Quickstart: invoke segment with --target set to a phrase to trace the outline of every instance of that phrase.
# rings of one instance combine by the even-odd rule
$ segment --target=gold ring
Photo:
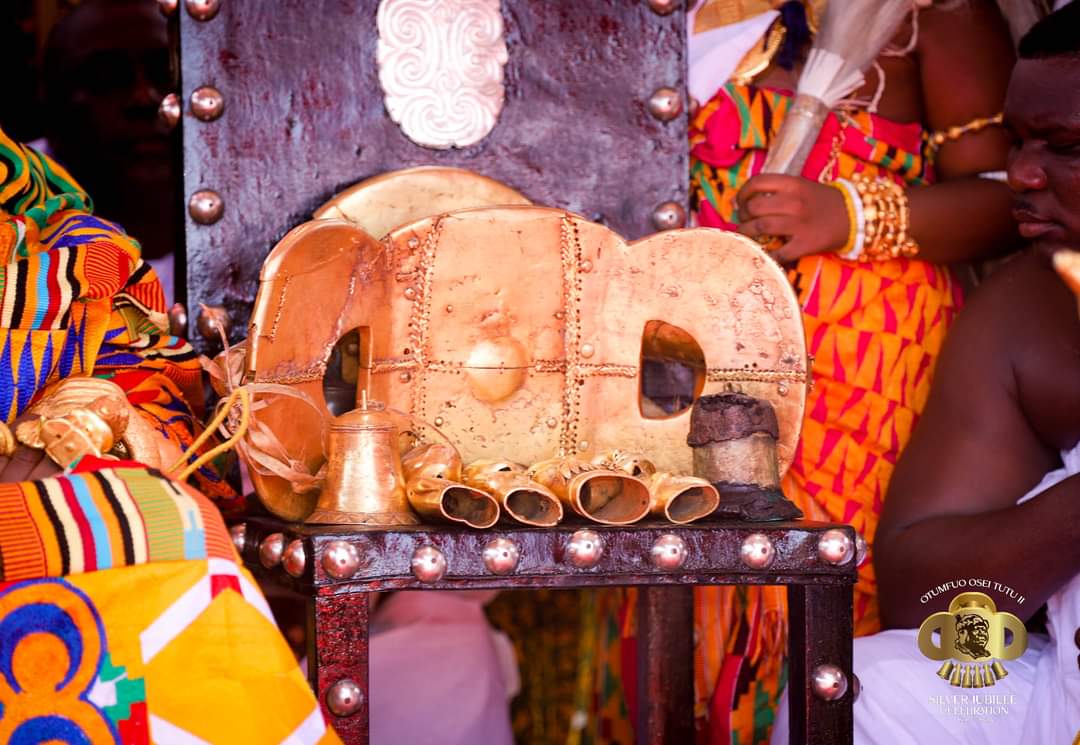
[[[5,423],[0,422],[0,455],[6,457],[10,457],[15,451],[17,444],[14,434],[9,426]]]

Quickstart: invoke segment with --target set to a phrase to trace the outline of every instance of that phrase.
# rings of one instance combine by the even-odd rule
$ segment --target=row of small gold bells
[[[538,463],[529,468],[509,461],[481,460],[463,467],[456,450],[447,445],[431,444],[417,448],[404,455],[403,465],[408,502],[422,518],[460,522],[476,528],[490,528],[503,513],[516,522],[537,526],[554,526],[563,520],[564,508],[596,523],[627,526],[650,514],[677,523],[688,523],[713,513],[720,503],[717,489],[703,479],[658,473],[649,461],[638,458],[619,461],[607,454],[590,462],[573,458],[555,458]]]
[[[614,451],[588,461],[575,458],[556,458],[540,462],[529,468],[509,461],[486,460],[464,465],[457,450],[450,444],[426,443],[399,457],[395,424],[383,407],[363,397],[361,407],[336,418],[331,425],[326,470],[318,505],[306,521],[318,524],[416,525],[419,519],[445,521],[482,529],[492,527],[502,516],[527,525],[550,527],[562,521],[566,510],[598,523],[621,526],[637,522],[650,513],[677,523],[687,523],[712,514],[719,505],[719,491],[705,479],[659,473],[647,459]]]
[[[988,664],[978,665],[974,664],[970,665],[956,664],[950,661],[946,661],[936,674],[953,686],[965,688],[979,688],[992,686],[1009,674],[998,660]]]

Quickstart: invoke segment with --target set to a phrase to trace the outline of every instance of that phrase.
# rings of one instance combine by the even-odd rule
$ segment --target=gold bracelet
[[[990,126],[1002,125],[1003,119],[1003,113],[998,113],[989,117],[976,118],[965,124],[952,126],[932,133],[929,137],[929,143],[931,147],[935,151],[947,142],[959,140],[963,135],[976,133]]]
[[[847,240],[841,248],[837,249],[837,253],[843,255],[847,255],[855,248],[858,237],[858,233],[859,227],[855,204],[852,195],[843,183],[834,181],[825,183],[839,191],[843,198],[848,220],[849,227]]]
[[[0,456],[9,457],[14,453],[17,443],[15,436],[10,427],[5,423],[0,422]]]
[[[887,260],[918,255],[918,244],[908,235],[910,220],[908,200],[904,188],[890,178],[873,179],[863,174],[855,174],[853,182],[863,204],[863,217],[865,224],[865,246],[859,259],[863,261]]]

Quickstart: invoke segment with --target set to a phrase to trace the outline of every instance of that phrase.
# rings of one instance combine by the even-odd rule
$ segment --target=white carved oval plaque
[[[508,59],[499,0],[380,0],[377,15],[379,37],[377,51],[379,78],[388,112],[408,138],[420,145],[436,149],[467,146],[482,140],[494,127],[504,102],[503,71]]]

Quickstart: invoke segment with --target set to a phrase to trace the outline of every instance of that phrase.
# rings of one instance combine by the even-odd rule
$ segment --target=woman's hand
[[[758,241],[770,236],[788,238],[787,242],[769,253],[780,263],[791,263],[806,255],[837,251],[845,245],[849,236],[850,225],[844,198],[838,189],[800,177],[772,174],[760,174],[750,179],[737,194],[738,212],[740,220],[738,231]]]

